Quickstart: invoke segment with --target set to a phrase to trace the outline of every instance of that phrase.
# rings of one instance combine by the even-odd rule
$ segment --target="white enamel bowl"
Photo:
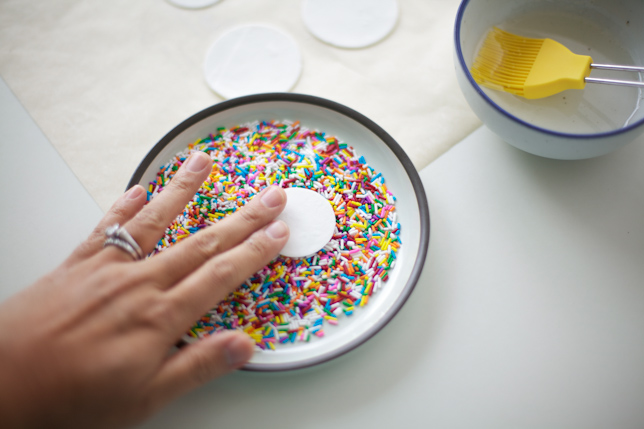
[[[454,57],[458,82],[465,97],[473,110],[488,127],[509,143],[525,151],[541,156],[558,159],[580,159],[594,157],[608,153],[633,140],[644,131],[644,102],[642,89],[606,85],[588,84],[584,90],[569,90],[540,100],[528,100],[506,93],[480,87],[473,79],[469,71],[482,40],[489,29],[494,26],[527,37],[544,38],[548,37],[558,41],[576,53],[591,56],[595,63],[644,65],[644,3],[640,0],[626,0],[617,2],[610,0],[463,0],[458,10],[455,25],[455,46]],[[593,71],[591,76],[627,80],[643,80],[637,73],[608,73],[604,71]]]
[[[399,251],[396,264],[390,273],[389,280],[378,293],[373,295],[366,306],[357,308],[351,317],[342,316],[337,326],[325,325],[325,337],[315,337],[308,343],[299,342],[278,346],[276,351],[258,351],[244,369],[262,371],[279,371],[306,367],[328,361],[353,349],[374,335],[390,321],[409,297],[418,279],[425,261],[429,239],[429,214],[424,190],[417,172],[399,145],[379,126],[359,113],[335,102],[307,95],[277,93],[246,96],[222,102],[196,114],[179,125],[158,142],[141,163],[134,174],[128,187],[138,184],[145,186],[154,179],[159,167],[164,164],[176,153],[186,148],[188,144],[215,132],[218,127],[228,127],[258,120],[298,120],[307,128],[320,130],[337,137],[353,147],[377,171],[382,173],[388,187],[397,198],[396,207],[401,228],[402,245]]]

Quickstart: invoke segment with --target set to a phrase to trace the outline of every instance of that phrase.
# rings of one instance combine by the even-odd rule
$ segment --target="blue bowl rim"
[[[386,314],[382,317],[361,336],[336,349],[317,356],[293,363],[269,364],[247,364],[240,369],[249,371],[276,372],[301,369],[318,365],[335,359],[355,349],[380,332],[399,312],[413,292],[422,272],[428,252],[430,233],[430,219],[428,202],[420,176],[409,157],[399,144],[382,128],[364,115],[342,104],[326,99],[310,95],[291,93],[264,93],[240,97],[224,101],[209,107],[191,116],[172,129],[151,149],[138,166],[127,185],[127,189],[139,183],[143,175],[154,159],[173,139],[189,127],[214,114],[236,107],[251,104],[280,101],[308,104],[337,112],[354,120],[372,132],[391,149],[402,165],[412,185],[419,211],[420,231],[418,231],[420,238],[415,261],[406,284]],[[180,347],[185,346],[185,342],[181,341],[176,345]]]
[[[484,100],[494,108],[510,119],[528,128],[557,137],[571,139],[596,139],[605,138],[625,133],[644,125],[644,118],[627,126],[613,130],[599,133],[577,134],[560,132],[537,126],[523,120],[513,115],[490,99],[475,81],[466,65],[461,48],[460,33],[462,20],[467,6],[471,0],[462,0],[456,15],[454,30],[454,40],[457,57],[461,68],[465,73],[468,80],[473,87]]]

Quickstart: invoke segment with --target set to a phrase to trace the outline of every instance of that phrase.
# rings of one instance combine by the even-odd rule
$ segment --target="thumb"
[[[163,402],[167,402],[184,393],[243,366],[254,355],[255,343],[247,334],[237,331],[224,331],[205,338],[196,343],[188,345],[172,356],[164,363],[154,379],[151,387],[154,395],[160,395],[159,400]]]

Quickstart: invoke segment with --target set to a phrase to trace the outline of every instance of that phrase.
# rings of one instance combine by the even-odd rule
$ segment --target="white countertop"
[[[477,428],[644,428],[644,162],[644,137],[611,155],[584,161],[555,161],[528,155],[504,143],[482,127],[421,171],[430,207],[431,227],[429,255],[420,281],[407,304],[385,329],[354,351],[331,362],[305,370],[275,374],[235,372],[181,398],[145,424],[145,428],[226,428],[249,427],[316,428],[396,427]],[[99,208],[5,86],[0,88],[0,154],[3,159],[24,159],[25,154],[37,152],[37,168],[24,168],[19,162],[2,171],[2,202],[0,216],[6,232],[0,246],[0,299],[29,283],[61,260],[101,216]],[[30,210],[45,205],[47,213]]]
[[[30,284],[60,264],[83,239],[87,237],[104,214],[4,81],[0,77],[0,158],[4,166],[0,170],[0,225],[3,225],[0,243],[0,300]]]

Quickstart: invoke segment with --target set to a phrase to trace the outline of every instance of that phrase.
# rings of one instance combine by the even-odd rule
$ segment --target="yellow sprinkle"
[[[387,240],[384,245],[381,246],[381,250],[385,250],[386,249],[390,246],[391,242],[391,238]]]
[[[373,284],[373,282],[369,281],[365,290],[364,294],[367,295],[368,295],[372,288]]]

